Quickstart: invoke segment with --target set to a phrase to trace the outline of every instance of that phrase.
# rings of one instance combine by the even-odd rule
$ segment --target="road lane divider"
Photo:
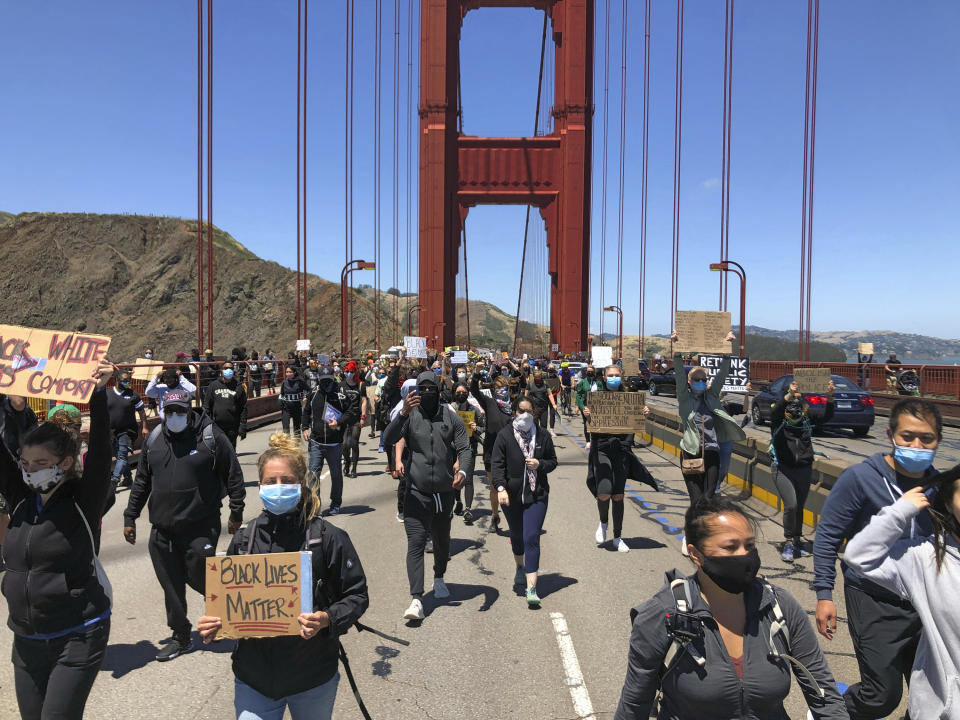
[[[567,623],[563,614],[559,612],[551,612],[550,615],[558,645],[564,670],[564,683],[568,686],[577,720],[596,720],[589,694],[585,685],[582,673]]]

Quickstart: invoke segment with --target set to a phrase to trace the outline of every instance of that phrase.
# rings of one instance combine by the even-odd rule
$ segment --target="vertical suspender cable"
[[[647,236],[647,212],[648,158],[649,116],[650,80],[650,42],[651,0],[645,0],[645,15],[644,26],[645,30],[644,49],[643,95],[642,164],[641,199],[640,258],[640,268],[639,341],[639,358],[645,358],[645,344],[644,340],[645,326],[645,287]]]
[[[393,63],[393,136],[392,147],[393,153],[392,162],[392,287],[395,292],[393,296],[393,329],[391,337],[391,343],[396,345],[399,341],[399,279],[398,275],[399,261],[399,110],[399,32],[400,0],[394,0],[394,40]]]
[[[724,45],[723,73],[722,134],[722,157],[720,179],[721,183],[720,206],[720,240],[719,259],[722,263],[725,259],[725,210],[727,151],[728,97],[729,57],[729,37],[731,20],[730,16],[731,6],[730,0],[725,0]],[[724,310],[725,301],[726,273],[719,272],[719,291],[718,310]]]
[[[213,143],[213,27],[213,0],[208,0],[207,11],[207,185],[207,256],[206,260],[207,280],[207,340],[210,348],[214,343],[213,302],[213,277],[214,255],[213,232],[213,155],[212,151]]]
[[[303,255],[302,266],[303,270],[302,291],[302,324],[305,337],[309,337],[308,318],[308,286],[309,276],[307,272],[307,159],[307,139],[308,135],[307,126],[307,95],[308,81],[307,77],[308,63],[308,8],[309,0],[304,0],[303,27],[303,86],[302,90],[303,106],[303,116],[302,145],[303,149],[302,168],[302,249]]]
[[[725,141],[726,145],[726,165],[724,182],[725,194],[723,201],[725,205],[724,213],[725,214],[723,260],[729,260],[730,229],[731,213],[730,208],[732,152],[732,125],[733,119],[732,110],[734,66],[734,0],[729,0],[730,7],[729,14],[729,29],[728,52],[729,58],[727,79],[726,96],[727,107],[726,112],[727,117]],[[729,278],[728,273],[720,273],[724,284],[723,311],[728,310]]]
[[[608,150],[609,85],[610,43],[610,4],[612,0],[606,0],[605,11],[605,22],[604,51],[605,55],[604,68],[604,102],[601,161],[601,234],[600,271],[600,317],[599,326],[601,341],[603,337],[604,315],[602,308],[606,305],[605,288],[606,260],[605,256],[607,213]]]
[[[619,166],[618,232],[617,302],[617,306],[622,308],[623,252],[624,207],[625,163],[627,86],[626,84],[628,20],[627,13],[627,0],[622,0],[621,55],[620,123]]]
[[[816,122],[818,74],[819,20],[819,12],[820,0],[814,0],[815,9],[813,37],[813,58],[811,83],[810,140],[809,185],[807,214],[807,241],[806,276],[807,282],[806,293],[805,360],[810,361],[811,325],[813,225]]]
[[[381,181],[380,173],[381,161],[381,111],[382,95],[381,91],[382,63],[381,33],[382,21],[382,0],[375,1],[375,87],[374,98],[375,110],[374,125],[375,129],[374,150],[374,300],[375,348],[380,349],[380,303],[379,299],[380,287],[380,239]]]
[[[682,134],[682,97],[684,0],[678,0],[677,5],[675,104],[674,186],[673,201],[673,234],[670,320],[671,335],[674,329],[675,315],[678,308],[679,224],[680,216],[680,178]]]
[[[205,301],[203,227],[203,156],[202,151],[203,129],[203,47],[202,0],[197,0],[197,319],[198,345],[201,350],[206,347],[204,335],[204,315]]]
[[[349,252],[350,260],[354,260],[354,185],[353,181],[354,139],[354,82],[355,60],[355,0],[349,0],[350,17],[349,40],[349,133],[350,140],[349,151],[349,171],[348,175],[349,191]],[[348,354],[353,357],[354,323],[354,296],[351,275],[348,274],[349,323],[348,321],[349,332],[347,343]]]
[[[806,297],[807,218],[808,165],[809,155],[809,137],[811,66],[812,44],[813,14],[813,0],[808,1],[806,64],[804,118],[803,159],[803,176],[802,199],[800,278],[800,304],[798,334],[798,360],[805,360],[805,341],[804,337],[805,325]]]
[[[468,276],[467,255],[467,237],[464,220],[462,239],[463,251],[463,268],[465,293],[466,313],[467,347],[471,348],[471,343],[470,308],[469,303],[470,302]]]
[[[297,216],[296,221],[297,285],[296,291],[297,297],[297,339],[306,338],[302,326],[302,312],[301,303],[302,299],[301,286],[301,240],[300,233],[301,211],[300,201],[301,181],[300,171],[301,151],[300,141],[301,137],[301,62],[302,52],[301,48],[302,22],[302,0],[298,0],[297,17],[297,52],[296,75],[296,209]]]

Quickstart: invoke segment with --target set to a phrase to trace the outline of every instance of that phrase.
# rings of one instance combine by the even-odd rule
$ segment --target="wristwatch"
[[[501,485],[497,487],[497,491],[500,492],[505,492],[505,487]]]

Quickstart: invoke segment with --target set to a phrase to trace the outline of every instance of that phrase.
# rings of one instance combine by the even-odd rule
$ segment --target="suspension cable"
[[[394,7],[394,41],[393,64],[393,97],[392,188],[392,287],[395,292],[392,299],[393,303],[393,331],[391,337],[394,345],[399,343],[399,279],[398,275],[399,259],[399,125],[399,34],[400,0],[395,0]]]
[[[197,0],[197,300],[198,344],[201,350],[206,347],[204,336],[205,300],[203,227],[203,155],[202,151],[203,129],[203,38],[202,15],[202,0]]]
[[[374,302],[375,348],[380,349],[380,245],[381,179],[380,175],[381,165],[381,116],[382,94],[381,90],[382,74],[382,50],[381,46],[382,18],[382,0],[375,0],[375,45],[374,138]]]
[[[624,211],[625,181],[626,112],[627,88],[627,39],[628,33],[627,0],[622,0],[621,55],[620,123],[619,164],[618,230],[618,239],[617,300],[617,307],[622,308],[623,251]]]
[[[817,74],[818,64],[819,0],[808,0],[805,96],[804,117],[804,141],[801,237],[800,282],[801,287],[799,332],[798,337],[798,360],[809,360],[811,295],[812,251],[813,189]]]
[[[672,260],[670,326],[672,335],[674,329],[675,315],[678,308],[678,288],[680,197],[680,180],[681,158],[682,128],[683,29],[684,21],[684,0],[677,1],[676,61],[675,102],[675,136],[674,159],[673,216],[673,237]]]
[[[519,332],[520,314],[520,307],[523,294],[523,286],[524,270],[526,259],[530,219],[530,204],[527,204],[520,274],[520,283],[518,293],[517,314],[515,320],[513,355],[516,357]],[[533,136],[537,136],[540,106],[542,94],[546,37],[548,17],[544,10],[538,83]]]
[[[303,119],[302,142],[303,151],[302,164],[302,248],[303,256],[302,265],[303,269],[302,294],[303,331],[305,337],[309,337],[308,320],[308,284],[309,276],[307,272],[307,139],[307,93],[308,83],[307,79],[308,59],[307,53],[308,45],[308,6],[309,0],[304,0],[303,31],[303,72],[302,105]]]
[[[296,208],[296,236],[297,270],[297,338],[301,339],[305,338],[305,333],[302,327],[302,310],[301,303],[302,299],[301,256],[301,238],[300,233],[301,211],[300,199],[301,185],[300,165],[301,159],[301,65],[302,53],[301,47],[302,27],[302,10],[303,0],[298,0],[297,17],[297,51],[296,74]]]
[[[406,115],[406,198],[407,207],[406,212],[406,279],[405,290],[409,296],[411,288],[412,246],[412,222],[413,212],[412,193],[413,183],[411,154],[412,150],[412,117],[414,112],[412,99],[414,11],[414,0],[408,0],[407,65],[407,73],[406,90],[407,94]]]
[[[720,210],[720,247],[719,258],[721,262],[728,260],[728,209],[729,177],[728,173],[729,163],[730,142],[729,127],[731,115],[732,39],[733,11],[733,0],[725,0],[723,79],[722,138],[721,187]],[[719,294],[718,309],[722,311],[727,309],[728,283],[727,273],[721,272],[719,276]]]
[[[650,37],[651,15],[651,0],[645,0],[645,18],[644,25],[645,31],[644,50],[643,91],[642,167],[641,196],[640,261],[640,276],[639,280],[640,290],[639,321],[639,358],[645,358],[645,344],[644,340],[645,326],[645,291],[647,232],[647,212],[648,160],[650,77]]]
[[[609,93],[610,39],[610,8],[611,0],[606,0],[605,11],[605,20],[604,51],[605,55],[604,68],[604,104],[602,138],[601,165],[601,223],[600,282],[600,337],[603,338],[604,316],[603,308],[606,304],[605,293],[606,258],[605,252],[606,242],[607,208],[608,158]]]
[[[213,305],[213,277],[214,255],[213,232],[213,80],[213,5],[212,0],[208,0],[207,11],[207,186],[207,256],[206,260],[207,282],[207,343],[212,349],[214,342]]]

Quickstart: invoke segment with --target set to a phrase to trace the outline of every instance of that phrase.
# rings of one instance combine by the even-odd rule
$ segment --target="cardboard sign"
[[[404,345],[406,349],[406,356],[409,358],[427,358],[426,345],[426,337],[422,337],[404,336]]]
[[[473,433],[469,426],[470,424],[475,422],[475,411],[457,411],[458,416],[461,418],[465,425],[468,437],[472,437]]]
[[[865,343],[858,343],[858,353],[865,355],[872,355],[874,352],[874,347],[873,343]]]
[[[731,357],[730,370],[721,392],[746,393],[746,386],[749,381],[749,358]],[[697,363],[708,371],[708,379],[711,383],[713,379],[719,372],[724,356],[720,355],[709,355],[701,354]]]
[[[613,434],[641,433],[645,432],[645,418],[643,411],[645,404],[645,393],[593,391],[588,394],[586,405],[590,410],[589,432]]]
[[[217,556],[206,559],[206,615],[221,618],[222,624],[217,637],[234,638],[272,637],[301,634],[297,618],[300,614],[313,612],[312,589],[312,552],[287,552],[262,554]]]
[[[154,360],[143,358],[136,358],[135,365],[131,372],[131,378],[138,380],[149,381],[162,371],[163,364]]]
[[[823,394],[827,393],[831,377],[830,368],[794,368],[793,373],[793,377],[798,386],[799,391],[804,394]]]
[[[508,352],[504,351],[502,351],[501,354],[501,358],[505,360],[510,358]]]
[[[683,354],[698,352],[714,354],[728,354],[731,349],[731,343],[725,340],[731,329],[731,316],[730,312],[706,311],[677,311],[675,317],[675,330],[679,339],[673,345],[674,352]]]
[[[459,351],[459,350],[452,353],[451,363],[454,365],[466,365],[468,362],[468,351]]]
[[[305,351],[310,351],[311,347],[311,339],[298,339],[296,343],[296,352]]]
[[[601,369],[613,364],[612,357],[613,348],[608,346],[592,346],[592,354],[593,366],[597,369]]]
[[[559,345],[555,343],[551,344],[551,350],[554,352],[558,352],[559,350]]]
[[[97,382],[93,375],[109,349],[111,338],[98,335],[45,330],[0,324],[0,392],[30,398],[43,398],[72,403],[84,403],[89,401]]]
[[[330,364],[330,356],[327,354],[319,354],[317,360],[318,360],[318,364],[322,366]]]

